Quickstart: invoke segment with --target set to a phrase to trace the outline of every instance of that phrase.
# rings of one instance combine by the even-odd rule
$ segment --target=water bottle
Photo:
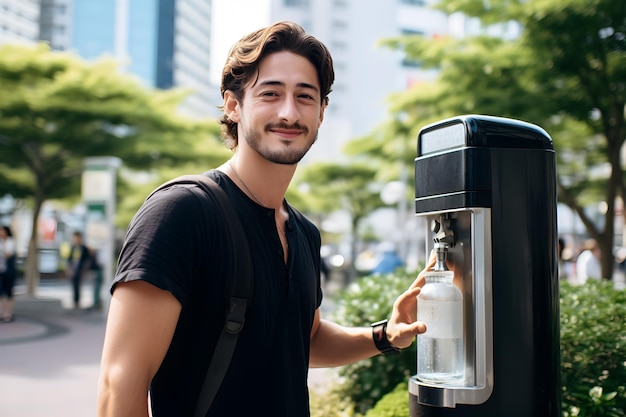
[[[457,287],[453,285],[454,272],[448,270],[446,263],[448,244],[438,242],[435,246],[437,257],[437,263],[434,270],[425,273],[424,277],[426,282],[417,298],[417,319],[425,323],[427,327],[426,332],[417,336],[417,378],[424,382],[438,384],[455,384],[462,383],[464,379],[463,330],[463,301],[462,294]]]

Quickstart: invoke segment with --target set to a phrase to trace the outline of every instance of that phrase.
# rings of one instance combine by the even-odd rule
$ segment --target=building
[[[16,42],[21,43],[29,43],[36,42],[39,37],[40,0],[0,0],[0,43]]]
[[[211,0],[41,0],[40,39],[47,41],[53,49],[74,51],[84,59],[93,60],[105,55],[113,56],[120,62],[122,69],[139,77],[147,86],[165,89],[176,87],[188,89],[192,92],[181,108],[191,116],[204,117],[211,112],[211,87],[208,74],[211,32]]]
[[[41,6],[39,24],[39,39],[47,41],[53,50],[62,51],[70,49],[72,45],[72,0],[40,0]]]
[[[9,32],[31,41],[46,40],[54,50],[73,51],[89,61],[108,53],[118,59],[123,69],[136,75],[149,86],[165,89],[173,87],[187,88],[193,92],[183,105],[184,111],[195,116],[216,116],[221,99],[219,95],[219,73],[229,47],[246,32],[280,20],[294,20],[329,46],[335,60],[336,80],[320,134],[320,141],[307,156],[307,160],[343,158],[342,146],[349,140],[366,134],[388,118],[389,94],[411,88],[418,88],[420,83],[433,77],[432,72],[422,71],[416,63],[405,59],[400,52],[379,47],[379,40],[406,34],[420,34],[434,36],[450,33],[451,21],[458,32],[464,25],[429,7],[430,0],[273,0],[0,0],[0,4],[11,9],[11,16],[4,12],[1,18],[10,22]],[[229,38],[222,33],[229,29],[236,34]],[[16,28],[21,18],[24,28]]]

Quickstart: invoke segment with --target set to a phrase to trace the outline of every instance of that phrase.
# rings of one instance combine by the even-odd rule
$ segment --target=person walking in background
[[[67,274],[71,281],[73,292],[73,297],[74,309],[79,309],[80,307],[81,285],[84,272],[88,269],[91,256],[88,248],[83,242],[83,234],[79,231],[75,231],[72,235],[72,241],[70,251],[67,260]]]
[[[13,234],[9,226],[2,226],[0,229],[0,323],[5,323],[13,321],[14,317],[13,315],[14,301],[13,291],[17,275],[15,243],[13,238]]]
[[[90,249],[90,263],[89,270],[95,274],[93,278],[93,304],[89,308],[89,310],[100,311],[102,310],[102,299],[101,295],[103,280],[103,270],[102,263],[100,258],[101,254],[101,251],[96,249]]]
[[[349,328],[321,319],[320,231],[284,199],[298,164],[316,141],[335,75],[329,49],[295,23],[280,22],[243,37],[231,50],[222,72],[221,91],[223,99],[222,133],[226,146],[234,152],[229,162],[206,173],[225,193],[247,236],[255,290],[249,303],[244,326],[225,375],[208,410],[194,413],[204,381],[217,341],[224,325],[226,296],[240,254],[232,251],[227,223],[213,198],[194,185],[176,185],[154,193],[139,209],[128,228],[113,284],[102,355],[98,400],[98,417],[149,415],[148,402],[154,416],[240,416],[309,417],[308,368],[340,366],[383,353],[394,353],[411,345],[416,335],[427,330],[424,324],[416,321],[416,297],[419,293],[420,277],[396,299],[390,317],[369,327]],[[259,381],[247,390],[246,382],[252,378]]]
[[[600,249],[597,243],[594,239],[589,239],[584,243],[582,252],[578,256],[576,262],[577,284],[583,284],[590,278],[598,280],[602,278],[600,259],[601,254]]]

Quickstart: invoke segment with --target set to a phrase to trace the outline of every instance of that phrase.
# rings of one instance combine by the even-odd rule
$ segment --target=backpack
[[[240,219],[231,205],[225,193],[218,184],[205,174],[199,175],[184,175],[166,182],[153,191],[147,198],[148,199],[158,191],[169,188],[174,185],[197,185],[206,193],[207,197],[213,200],[221,211],[232,236],[231,242],[233,253],[237,253],[238,259],[234,266],[235,272],[233,277],[227,310],[225,324],[219,338],[205,377],[195,409],[194,417],[204,417],[207,413],[227,371],[236,345],[238,336],[243,328],[248,301],[252,297],[253,287],[253,276],[248,244]]]

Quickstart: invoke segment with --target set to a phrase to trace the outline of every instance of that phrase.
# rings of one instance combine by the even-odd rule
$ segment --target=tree
[[[387,47],[402,50],[410,58],[418,61],[423,69],[438,69],[438,76],[434,82],[421,84],[391,97],[391,111],[401,123],[388,123],[388,136],[409,131],[414,139],[420,127],[440,119],[468,113],[487,114],[524,120],[544,127],[553,138],[556,150],[558,198],[578,214],[591,237],[597,240],[602,250],[602,271],[604,277],[611,277],[613,272],[613,257],[615,206],[616,197],[625,197],[624,174],[620,157],[626,135],[625,124],[626,84],[626,3],[622,0],[439,0],[437,7],[449,14],[459,12],[480,22],[485,31],[479,35],[458,39],[447,37],[406,36],[381,42]],[[598,225],[586,208],[589,203],[600,199],[606,203],[603,225]],[[370,148],[371,154],[377,154],[383,145],[376,135],[361,139],[359,147]],[[521,28],[521,35],[513,37],[487,35],[488,30],[512,28]]]
[[[132,76],[118,72],[115,61],[104,59],[89,64],[70,54],[51,52],[45,44],[25,46],[7,44],[0,47],[0,194],[10,193],[16,197],[31,199],[34,213],[25,274],[28,294],[34,295],[39,280],[37,256],[37,222],[43,203],[49,199],[59,199],[80,195],[80,177],[85,157],[106,155],[120,157],[126,166],[136,169],[149,170],[197,159],[191,142],[216,131],[209,123],[182,117],[176,109],[187,93],[180,91],[152,91]]]
[[[316,163],[302,168],[297,179],[297,184],[306,184],[310,191],[304,197],[308,197],[305,203],[309,211],[327,213],[337,210],[346,210],[351,216],[351,239],[350,258],[351,266],[350,271],[352,276],[348,278],[354,278],[356,273],[355,262],[357,254],[357,247],[359,226],[363,219],[376,209],[385,206],[380,198],[380,190],[375,181],[378,171],[375,165],[356,162],[349,165],[344,165],[336,163]]]

